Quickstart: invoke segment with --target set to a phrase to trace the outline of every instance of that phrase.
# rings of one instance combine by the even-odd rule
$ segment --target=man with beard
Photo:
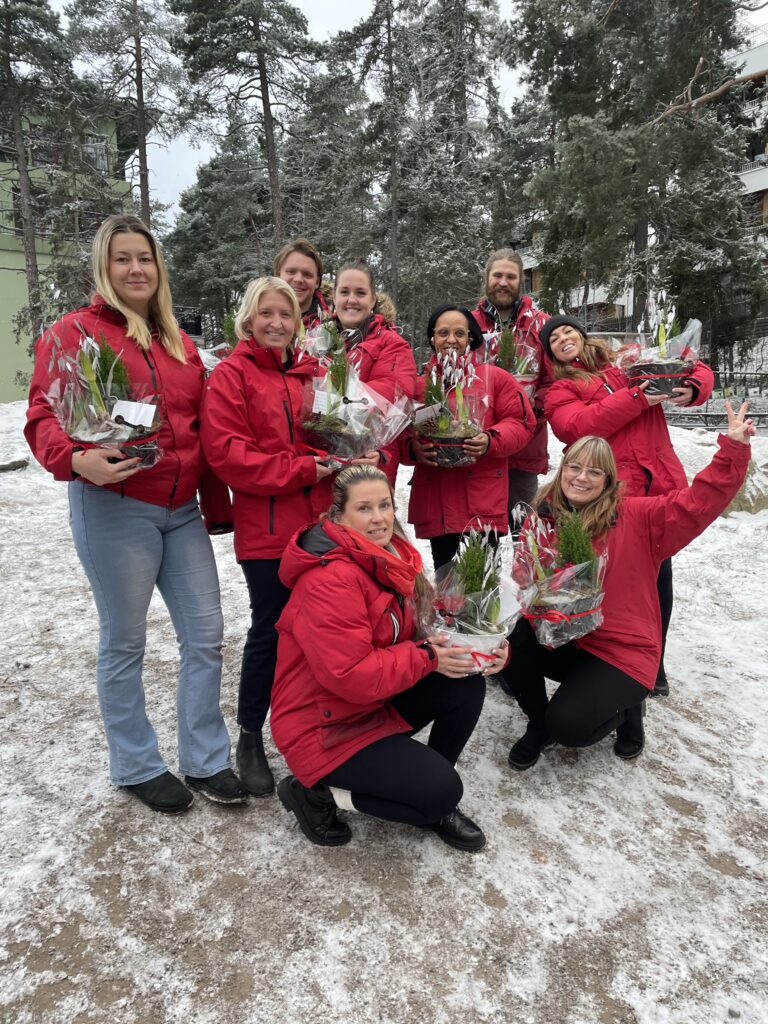
[[[486,338],[510,328],[517,347],[532,346],[538,357],[538,376],[532,389],[531,402],[538,422],[531,443],[509,458],[509,513],[518,502],[532,503],[538,484],[537,475],[548,470],[546,422],[543,417],[543,399],[546,389],[552,381],[552,366],[539,339],[539,330],[550,316],[534,306],[530,295],[521,295],[523,280],[523,264],[520,255],[510,248],[494,250],[485,266],[485,294],[472,312]]]

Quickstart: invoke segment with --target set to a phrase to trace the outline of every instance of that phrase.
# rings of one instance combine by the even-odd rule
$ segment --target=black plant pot
[[[435,444],[434,452],[438,465],[444,468],[455,468],[472,464],[474,460],[467,454],[463,447],[465,441],[476,435],[468,434],[459,436],[441,435],[437,434],[433,435],[424,433],[420,435],[421,439],[427,443]]]
[[[140,443],[121,446],[121,452],[128,458],[142,458],[137,468],[151,468],[158,462],[162,454],[162,451],[157,441],[149,441]]]
[[[301,425],[307,442],[312,446],[328,452],[329,456],[335,456],[346,461],[358,458],[375,447],[373,435],[368,431],[358,433],[347,429],[331,428],[318,428],[310,421]]]
[[[625,372],[630,382],[635,385],[648,381],[648,386],[644,392],[649,395],[673,395],[673,388],[682,387],[686,378],[690,375],[693,364],[688,361],[680,360],[652,361],[634,363]]]

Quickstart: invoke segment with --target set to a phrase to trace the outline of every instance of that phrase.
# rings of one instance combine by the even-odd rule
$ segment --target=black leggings
[[[602,739],[625,721],[627,709],[640,705],[650,691],[639,682],[612,665],[570,643],[553,650],[541,646],[527,620],[520,619],[508,640],[512,649],[509,666],[504,672],[505,681],[532,725],[560,744],[571,747],[587,747]],[[545,690],[545,676],[562,684],[549,701]]]
[[[322,779],[324,784],[351,791],[354,808],[364,813],[387,820],[417,825],[437,822],[458,806],[463,793],[462,782],[454,765],[472,733],[481,713],[485,694],[485,678],[481,675],[452,679],[434,672],[392,699],[391,704],[412,727],[412,733],[385,737],[360,750]],[[427,746],[411,737],[431,722],[433,723]]]
[[[246,580],[250,599],[251,623],[247,635],[242,658],[237,720],[246,731],[255,732],[262,730],[268,712],[276,664],[278,635],[275,626],[290,595],[290,590],[281,583],[278,576],[280,559],[260,559],[256,560],[243,560],[240,564]]]
[[[669,557],[661,563],[657,580],[657,588],[661,618],[662,636],[662,647],[660,664],[657,677],[661,680],[665,679],[664,660],[667,634],[671,618],[673,606],[673,588],[672,561]]]

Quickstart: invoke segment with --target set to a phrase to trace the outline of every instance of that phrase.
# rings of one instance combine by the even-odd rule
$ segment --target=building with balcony
[[[13,401],[26,395],[23,377],[31,371],[32,361],[25,344],[16,344],[13,321],[18,311],[27,304],[28,298],[15,152],[10,132],[0,124],[0,401]],[[29,142],[27,154],[32,182],[37,262],[42,274],[50,263],[52,238],[55,232],[57,236],[81,245],[92,236],[107,210],[89,208],[89,201],[76,195],[76,184],[63,204],[59,198],[56,209],[50,195],[51,173],[65,166],[65,147],[47,131],[32,124],[28,133]],[[130,139],[119,138],[116,119],[102,119],[94,125],[94,132],[82,136],[74,162],[93,180],[100,180],[107,186],[108,204],[113,212],[121,210],[132,189],[125,179],[125,162],[134,149]],[[66,226],[62,229],[62,205],[66,206]],[[72,158],[72,145],[68,142],[66,158]],[[79,175],[73,173],[71,180],[76,183]]]

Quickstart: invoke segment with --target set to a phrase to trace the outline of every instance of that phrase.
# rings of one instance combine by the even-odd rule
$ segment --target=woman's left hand
[[[729,438],[740,443],[750,445],[750,438],[756,434],[756,428],[751,419],[744,419],[750,404],[746,401],[742,403],[737,413],[733,409],[732,403],[728,399],[725,403],[725,407],[728,419],[728,425],[727,434]]]
[[[670,404],[678,406],[689,406],[693,398],[693,389],[690,385],[685,387],[681,387],[673,388],[673,397],[671,399]]]
[[[480,458],[487,452],[490,442],[490,438],[487,433],[482,432],[464,441],[463,447],[466,453],[476,459]]]
[[[503,669],[507,661],[509,650],[509,644],[507,640],[503,640],[499,647],[493,649],[490,653],[494,656],[494,660],[485,662],[481,672],[482,675],[492,675],[497,673]]]
[[[351,460],[351,464],[370,465],[376,467],[379,465],[380,459],[380,455],[379,451],[366,451],[361,457]]]

